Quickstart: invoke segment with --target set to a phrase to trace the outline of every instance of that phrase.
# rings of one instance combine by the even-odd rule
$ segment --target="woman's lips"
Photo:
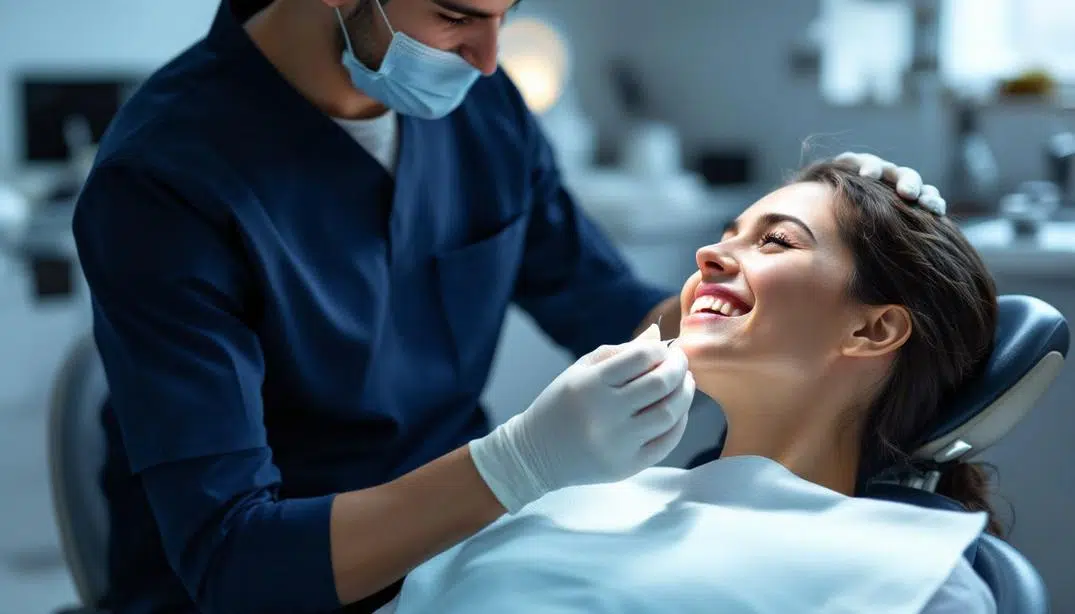
[[[754,306],[737,292],[722,284],[702,281],[694,290],[693,302],[687,313],[695,313],[701,311],[710,311],[730,317],[737,317],[749,313]]]

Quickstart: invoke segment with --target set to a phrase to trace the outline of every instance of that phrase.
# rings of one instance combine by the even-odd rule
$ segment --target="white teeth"
[[[743,311],[735,307],[729,302],[711,295],[704,295],[697,298],[690,307],[690,314],[695,314],[704,310],[711,310],[722,314],[729,317],[737,317],[743,315]]]
[[[691,306],[690,313],[694,314],[706,309],[712,309],[715,302],[715,297],[708,295],[703,295],[705,296],[698,297]]]

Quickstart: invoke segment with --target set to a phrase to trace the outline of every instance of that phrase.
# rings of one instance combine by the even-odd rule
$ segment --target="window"
[[[902,95],[904,73],[910,68],[912,56],[913,27],[912,12],[907,3],[893,0],[822,0],[819,18],[811,27],[811,34],[820,50],[820,85],[823,97],[831,103],[841,105],[853,105],[871,102],[882,104],[896,104]]]
[[[1024,70],[1043,69],[1064,83],[1075,83],[1075,12],[1072,8],[1072,0],[943,0],[940,20],[939,61],[943,77],[948,83],[981,91],[988,88],[998,79],[1012,76]]]

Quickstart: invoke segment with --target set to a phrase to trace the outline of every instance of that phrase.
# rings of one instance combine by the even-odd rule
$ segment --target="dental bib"
[[[653,468],[621,483],[570,488],[550,494],[512,516],[505,516],[476,535],[417,568],[408,577],[396,602],[386,610],[397,614],[516,613],[713,614],[864,613],[919,613],[949,576],[965,550],[983,531],[987,515],[925,509],[898,503],[848,497],[801,479],[773,460],[759,457],[734,457],[715,461],[691,470]]]

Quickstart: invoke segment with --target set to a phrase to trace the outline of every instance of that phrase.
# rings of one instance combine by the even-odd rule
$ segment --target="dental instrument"
[[[679,337],[674,337],[667,340],[661,340],[667,347],[671,347],[673,343],[677,341]],[[658,317],[657,324],[659,330],[661,322],[663,318],[663,313]]]

